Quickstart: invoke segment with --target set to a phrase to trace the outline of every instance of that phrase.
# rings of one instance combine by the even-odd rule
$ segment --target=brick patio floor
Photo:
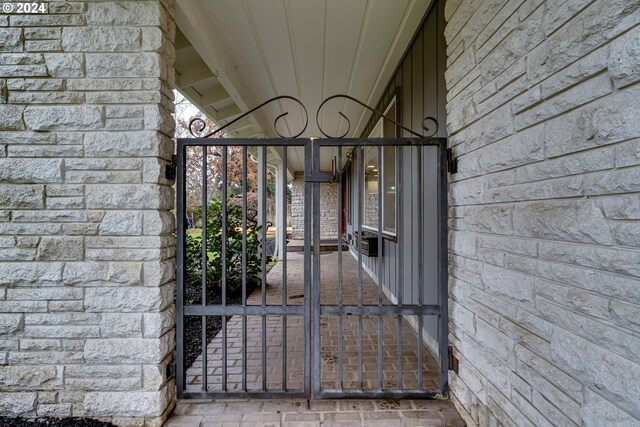
[[[463,425],[453,406],[448,401],[378,401],[370,400],[362,401],[303,400],[275,400],[221,401],[206,403],[180,402],[168,424],[172,426],[185,425],[301,425],[422,425],[426,426]],[[321,321],[321,389],[334,389],[338,387],[338,316],[322,316]],[[287,316],[287,332],[286,385],[289,390],[303,388],[304,341],[304,325],[302,316]],[[265,323],[267,350],[266,384],[268,389],[281,390],[283,373],[283,321],[281,316],[268,316]],[[362,352],[363,389],[378,389],[378,316],[363,317]],[[258,316],[247,316],[247,390],[262,390],[262,318]],[[354,390],[358,388],[358,316],[343,316],[343,389]],[[229,390],[240,390],[242,378],[242,337],[243,317],[234,315],[227,323],[227,386]],[[398,321],[396,316],[383,317],[382,331],[383,351],[382,376],[384,388],[395,388],[397,384],[397,351]],[[402,386],[406,389],[415,389],[418,385],[418,337],[406,321],[402,321]],[[321,254],[321,300],[323,304],[336,304],[338,300],[338,253]],[[302,305],[304,288],[303,255],[289,252],[287,260],[287,305]],[[222,384],[222,339],[220,333],[207,347],[207,379],[209,391],[220,391]],[[357,262],[346,251],[343,255],[343,304],[357,304]],[[267,304],[281,305],[283,292],[282,279],[282,263],[278,263],[268,274],[266,292]],[[424,388],[435,388],[437,383],[438,364],[425,347],[422,366]],[[197,391],[202,390],[202,357],[200,356],[187,371],[187,389]],[[364,270],[362,296],[364,304],[378,304],[378,288]],[[259,288],[247,300],[247,305],[261,305],[262,296]],[[382,304],[392,304],[384,296]]]
[[[281,399],[279,400],[229,400],[214,402],[196,402],[180,401],[165,427],[268,427],[334,427],[387,426],[392,427],[399,426],[449,427],[466,426],[451,403],[447,401],[425,400],[325,400]]]

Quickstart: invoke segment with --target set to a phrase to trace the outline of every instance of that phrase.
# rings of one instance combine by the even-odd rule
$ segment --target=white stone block
[[[151,392],[88,392],[83,403],[86,412],[95,416],[120,416],[143,417],[160,416],[168,404],[168,398],[166,390]]]
[[[37,259],[40,260],[47,260],[56,261],[67,260],[74,261],[83,259],[84,253],[84,243],[82,237],[43,237],[39,245]]]
[[[173,334],[168,334],[159,339],[120,338],[100,339],[88,339],[85,345],[84,357],[87,363],[108,364],[132,364],[147,363],[149,364],[160,363],[173,347]]]
[[[167,298],[165,290],[168,286],[160,288],[156,287],[138,287],[100,288],[88,288],[85,292],[85,309],[92,312],[110,312],[114,311],[119,312],[135,312],[158,311],[167,305]]]
[[[139,211],[107,211],[100,224],[100,234],[105,235],[138,235],[142,234],[142,217],[143,213]]]
[[[141,283],[141,264],[137,262],[88,262],[70,262],[65,264],[63,279],[65,284],[72,285],[97,286],[126,286],[137,285]]]
[[[28,128],[38,131],[66,130],[95,130],[103,127],[101,107],[92,106],[29,106],[25,108],[24,116],[25,122]]]
[[[25,392],[0,392],[0,413],[12,416],[22,416],[31,414],[35,411],[37,395],[35,392],[31,393]]]
[[[16,130],[25,130],[25,125],[23,119],[23,113],[26,107],[17,105],[0,105],[0,127],[3,131]]]
[[[155,53],[125,53],[121,54],[115,53],[110,53],[96,54],[90,53],[86,55],[86,68],[88,77],[101,78],[124,77],[158,77],[162,75],[161,59],[159,55]]]
[[[0,335],[5,336],[13,335],[23,329],[23,314],[10,314],[0,313]]]
[[[47,53],[45,57],[47,68],[51,77],[72,78],[84,77],[84,68],[85,64],[84,55],[77,53]]]
[[[90,27],[67,27],[62,29],[62,46],[65,52],[132,52],[139,51],[141,42],[140,29],[131,27]]]

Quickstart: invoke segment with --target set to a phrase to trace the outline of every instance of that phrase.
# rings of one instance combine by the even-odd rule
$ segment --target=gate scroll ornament
[[[298,138],[304,133],[308,125],[308,113],[306,108],[300,100],[292,96],[286,95],[280,95],[266,101],[246,112],[238,116],[228,123],[210,132],[203,135],[206,127],[206,122],[201,118],[197,117],[192,119],[189,124],[189,130],[192,136],[200,138],[208,138],[220,133],[243,118],[248,116],[265,106],[273,102],[277,102],[281,100],[291,100],[299,105],[304,113],[304,125],[299,133],[288,137],[280,133],[277,127],[278,121],[288,115],[288,110],[274,118],[273,127],[278,136],[282,138]],[[346,137],[350,131],[351,123],[349,119],[342,111],[338,111],[338,115],[347,121],[347,130],[340,135],[334,136],[327,134],[320,123],[320,115],[321,111],[325,105],[332,100],[342,98],[349,100],[372,112],[378,117],[383,118],[393,123],[400,128],[419,138],[428,138],[433,137],[437,134],[439,127],[438,121],[433,116],[428,116],[423,119],[422,128],[428,134],[420,134],[406,127],[400,123],[351,96],[344,94],[337,94],[327,98],[321,103],[316,112],[316,122],[320,131],[326,138],[339,139]],[[428,121],[433,123],[433,130],[427,126]]]

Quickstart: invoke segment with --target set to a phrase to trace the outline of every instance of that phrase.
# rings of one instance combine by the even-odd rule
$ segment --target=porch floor
[[[229,400],[213,402],[197,401],[179,401],[171,417],[164,427],[268,427],[357,427],[366,426],[391,427],[412,426],[435,427],[453,427],[466,426],[451,402],[434,400],[308,400],[304,399],[252,400]]]
[[[219,401],[206,404],[181,401],[168,425],[227,425],[240,425],[314,425],[385,425],[463,425],[451,403],[443,401],[324,400],[320,401],[292,399],[263,401],[258,399],[245,401]],[[286,320],[286,361],[283,350],[283,316],[268,316],[265,322],[266,340],[266,388],[270,390],[282,390],[283,372],[286,364],[286,389],[303,389],[304,347],[304,317],[289,315]],[[401,347],[402,389],[418,389],[418,336],[406,321],[402,319],[402,338],[398,340],[398,318],[394,316],[382,316],[382,383],[384,389],[395,389],[398,384],[398,343]],[[321,316],[321,390],[338,389],[338,334],[339,322],[337,316]],[[376,390],[378,386],[378,341],[379,325],[377,316],[364,316],[362,322],[362,369],[363,389]],[[263,385],[262,346],[262,317],[247,315],[247,390],[260,391]],[[343,341],[343,386],[345,390],[356,390],[358,386],[358,316],[344,316],[342,321]],[[234,315],[227,321],[227,389],[238,391],[242,390],[242,339],[243,317]],[[287,258],[286,300],[288,305],[304,305],[304,260],[302,254],[289,252]],[[336,304],[338,300],[338,254],[334,252],[321,254],[321,300],[323,304]],[[207,382],[209,391],[222,391],[222,333],[207,345]],[[344,252],[342,261],[343,281],[342,292],[344,304],[357,304],[358,264],[348,252]],[[278,262],[268,274],[265,297],[268,305],[281,305],[283,300],[283,262]],[[439,365],[425,346],[422,367],[424,389],[437,388]],[[202,391],[202,355],[187,371],[187,390]],[[377,304],[379,295],[377,286],[363,270],[362,304]],[[258,288],[247,300],[247,305],[260,305],[263,299]],[[382,295],[383,304],[393,304]]]

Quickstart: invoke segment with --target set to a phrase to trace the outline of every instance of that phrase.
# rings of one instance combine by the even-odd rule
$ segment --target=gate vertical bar
[[[261,220],[262,224],[261,233],[261,268],[262,276],[261,285],[262,307],[266,307],[266,254],[267,250],[266,243],[267,214],[266,210],[267,188],[267,155],[266,146],[261,146],[261,174],[260,179],[263,189],[260,202],[261,204]],[[266,392],[267,386],[267,356],[266,321],[266,314],[262,314],[262,390]]]
[[[181,398],[185,387],[185,379],[186,373],[184,363],[185,350],[184,327],[184,309],[185,275],[185,241],[186,237],[185,222],[186,198],[185,153],[185,146],[179,141],[177,145],[177,180],[176,184],[177,194],[176,206],[177,216],[177,268],[176,277],[177,281],[176,304],[177,327],[176,330],[176,381],[178,398]]]
[[[338,226],[338,233],[337,237],[338,241],[338,305],[342,307],[343,301],[343,283],[342,260],[342,243],[343,211],[343,178],[344,180],[342,169],[342,146],[338,146],[338,158],[337,162],[339,174],[338,185],[338,213],[339,217]],[[339,314],[338,319],[338,389],[343,391],[343,316]]]
[[[363,199],[364,161],[363,148],[358,147],[357,151],[358,159],[358,179],[358,219],[358,278],[357,301],[358,306],[362,306],[362,284],[363,280],[362,273],[363,268],[362,265],[362,224],[364,220],[363,205]],[[362,392],[362,345],[363,347],[362,315],[358,315],[358,320],[358,390]]]
[[[378,160],[377,164],[378,172],[378,234],[377,238],[378,250],[378,305],[381,306],[383,301],[382,294],[383,279],[384,277],[383,247],[382,232],[384,226],[383,221],[383,211],[382,196],[384,189],[383,163],[382,159],[383,153],[383,148],[380,144],[378,147]],[[377,386],[378,390],[382,390],[383,350],[383,317],[378,314],[378,371]]]
[[[282,260],[282,305],[287,306],[287,218],[287,147],[283,145],[282,150],[282,197],[283,199],[281,208],[283,211],[283,223],[279,225],[282,229],[281,231],[282,245],[281,245],[283,253],[281,254]],[[283,315],[282,320],[282,345],[283,349],[282,366],[282,389],[287,391],[287,315]],[[278,231],[278,224],[276,228]]]
[[[312,188],[312,184],[306,177],[312,175],[312,140],[305,143],[305,149],[304,160],[305,164],[304,207],[304,298],[305,310],[304,323],[305,349],[304,372],[304,389],[307,394],[311,392],[311,380],[310,376],[311,366],[311,282],[311,224],[312,214],[311,210]],[[314,392],[317,396],[319,392],[319,387],[316,389],[317,382],[314,381]]]
[[[226,307],[227,269],[227,171],[228,149],[227,145],[219,148],[222,150],[222,224],[221,257],[222,264],[221,279],[221,305]],[[227,316],[222,316],[222,390],[227,392]]]
[[[423,167],[424,163],[422,146],[417,147],[418,168],[417,172],[418,192],[418,206],[417,215],[419,236],[417,241],[418,247],[418,304],[421,308],[424,303],[424,270],[423,261],[424,253],[424,225],[423,214],[424,192]],[[419,390],[424,390],[423,379],[423,316],[421,313],[418,317],[418,386]]]
[[[207,205],[208,201],[207,194],[207,165],[208,147],[204,146],[202,148],[202,223],[202,240],[201,244],[202,254],[202,290],[201,302],[204,307],[207,303],[207,279],[206,275],[208,267],[207,262]],[[202,387],[203,391],[207,391],[207,340],[207,316],[203,314],[202,319]]]
[[[320,182],[313,181],[313,207],[312,205],[313,216],[312,227],[313,225],[313,234],[312,238],[313,246],[313,297],[314,305],[313,310],[314,332],[313,336],[314,344],[314,388],[318,394],[321,388],[321,368],[320,349],[321,345],[320,316],[321,297],[320,288],[321,279],[320,272]],[[313,146],[312,165],[312,175],[319,174],[320,164],[320,159],[319,146],[312,142]]]
[[[242,232],[242,307],[246,309],[247,289],[247,196],[247,181],[248,175],[247,166],[247,146],[243,146],[242,149]],[[243,314],[242,319],[242,390],[247,392],[247,316]]]
[[[448,187],[447,164],[447,141],[445,139],[440,142],[438,149],[438,160],[437,165],[438,177],[437,188],[438,210],[438,300],[440,308],[440,313],[438,317],[438,338],[440,357],[439,389],[443,393],[447,391],[448,383],[448,268],[448,226],[447,222],[448,212],[448,208],[447,191]]]
[[[398,306],[403,306],[403,266],[404,258],[403,241],[404,243],[403,234],[404,229],[403,224],[398,227],[397,233],[399,245],[396,252],[397,256],[396,263],[397,291]],[[402,184],[402,176],[403,172],[402,167],[404,151],[401,147],[396,149],[396,168],[399,172],[397,175],[396,192],[396,204],[397,206],[396,215],[402,218],[402,202],[404,191]],[[397,389],[402,390],[402,323],[403,319],[402,315],[397,315],[397,334],[396,341],[397,363]]]

